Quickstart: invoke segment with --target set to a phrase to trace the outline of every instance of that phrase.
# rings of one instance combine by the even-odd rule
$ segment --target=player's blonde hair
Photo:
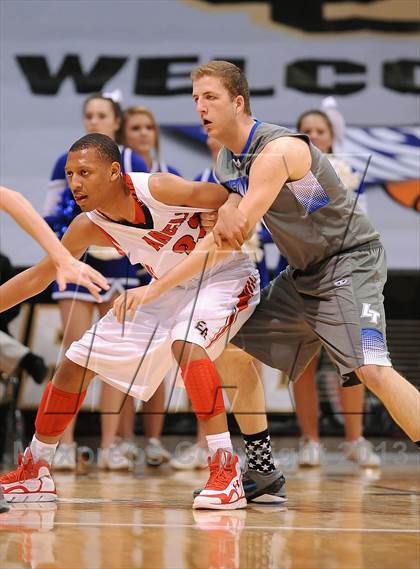
[[[138,114],[147,116],[152,123],[155,132],[156,138],[154,149],[157,159],[160,160],[160,131],[159,126],[154,115],[151,110],[144,106],[138,105],[136,106],[132,106],[128,108],[123,112],[122,125],[122,131],[124,140],[125,142],[125,130],[127,119]]]
[[[191,74],[192,82],[205,76],[214,76],[220,79],[223,85],[227,90],[232,98],[232,99],[237,96],[242,96],[244,100],[244,110],[246,114],[251,115],[249,88],[247,79],[243,71],[237,66],[229,62],[221,60],[212,60],[207,63],[200,65],[193,70]]]

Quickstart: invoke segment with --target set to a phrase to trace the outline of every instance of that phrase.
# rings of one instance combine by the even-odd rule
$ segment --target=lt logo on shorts
[[[374,324],[377,324],[380,318],[380,314],[378,311],[371,309],[371,305],[368,303],[363,303],[363,306],[361,316],[363,318],[370,318],[370,322]]]

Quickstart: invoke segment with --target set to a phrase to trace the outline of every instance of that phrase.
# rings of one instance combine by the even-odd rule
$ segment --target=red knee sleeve
[[[224,412],[225,410],[220,378],[214,365],[208,358],[191,362],[181,368],[182,375],[187,392],[197,417],[201,421],[207,420]]]
[[[62,434],[68,425],[79,410],[82,404],[86,394],[86,390],[80,393],[71,393],[55,388],[52,382],[49,382],[43,394],[35,422],[36,431],[41,435],[48,436],[58,436]]]

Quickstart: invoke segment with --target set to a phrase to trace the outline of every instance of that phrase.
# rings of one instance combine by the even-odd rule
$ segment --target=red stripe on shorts
[[[251,276],[248,279],[243,289],[239,295],[237,303],[231,315],[227,318],[227,322],[223,326],[215,335],[210,341],[206,347],[208,348],[216,342],[234,323],[237,319],[238,314],[248,306],[249,302],[253,295],[257,281],[255,277]]]

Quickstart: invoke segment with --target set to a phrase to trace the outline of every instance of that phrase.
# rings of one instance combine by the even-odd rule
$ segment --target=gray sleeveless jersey
[[[297,181],[285,183],[274,202],[264,217],[264,221],[280,251],[287,257],[291,266],[302,270],[339,252],[358,247],[380,237],[364,213],[354,202],[354,195],[345,188],[325,155],[310,143],[307,136],[293,133],[287,129],[276,125],[256,121],[241,155],[236,156],[225,146],[220,152],[215,170],[218,180],[227,188],[243,196],[247,192],[249,173],[254,160],[270,141],[285,136],[297,136],[308,142],[312,158],[311,169],[305,177]]]

